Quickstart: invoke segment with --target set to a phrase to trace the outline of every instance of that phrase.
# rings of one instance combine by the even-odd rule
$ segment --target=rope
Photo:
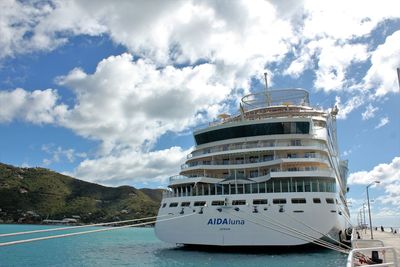
[[[236,214],[229,212],[227,212],[242,219],[245,219],[254,223],[258,225],[281,233],[287,235],[318,245],[334,250],[338,251],[342,253],[348,253],[348,252],[329,243],[321,240],[315,239],[314,237],[310,237],[305,234],[300,232],[297,230],[293,230],[286,226],[279,225],[279,224],[268,222],[274,225],[292,232],[294,232],[294,234],[292,233],[283,231],[278,229],[255,221],[248,218],[244,218]],[[249,214],[247,214],[251,216],[253,215]]]
[[[141,226],[154,223],[157,222],[166,221],[176,219],[178,219],[196,214],[197,213],[193,213],[189,214],[176,217],[152,221],[144,223],[141,223],[130,225],[121,226],[103,229],[99,229],[80,232],[74,233],[65,234],[50,236],[21,240],[0,243],[0,247],[32,242],[44,240],[61,238],[66,237],[81,235],[85,234],[101,232],[110,231],[124,228]]]
[[[266,215],[261,215],[264,216],[268,219],[272,220],[275,223],[271,223],[273,224],[277,225],[277,226],[293,232],[296,234],[299,234],[303,236],[304,237],[319,243],[326,247],[328,247],[335,250],[343,250],[342,248],[329,242],[322,240],[318,239],[320,238],[307,233],[304,233],[293,227],[288,226],[275,220],[271,218]],[[337,242],[336,240],[333,241]],[[269,222],[270,224],[271,222],[271,221]]]
[[[57,231],[74,229],[81,228],[96,226],[102,226],[115,224],[119,224],[128,222],[132,222],[156,218],[158,216],[151,216],[153,217],[148,217],[139,219],[135,219],[120,221],[104,223],[91,224],[87,225],[74,226],[64,227],[49,229],[34,230],[30,231],[18,232],[14,233],[0,234],[0,237],[4,237],[21,235],[28,234],[39,233]],[[161,215],[163,216],[159,216],[159,217],[168,216],[166,215]]]
[[[312,230],[330,239],[335,242],[336,242],[345,247],[348,249],[350,249],[352,248],[343,243],[339,241],[338,241],[335,239],[326,234],[324,234],[318,230],[308,225],[292,216],[288,213],[284,213],[292,219],[299,223],[303,224],[303,225]]]

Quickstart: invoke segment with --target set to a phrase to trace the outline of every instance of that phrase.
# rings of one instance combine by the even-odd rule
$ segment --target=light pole
[[[366,223],[365,212],[365,208],[366,204],[364,201],[362,209],[363,219],[363,224],[362,228],[364,229],[364,233],[366,234]]]
[[[380,182],[381,181],[377,180],[373,182],[366,186],[368,187],[366,187],[367,197],[368,208],[369,216],[369,221],[370,227],[371,239],[373,239],[373,235],[372,224],[370,208],[369,193],[369,187],[375,184],[379,184]]]

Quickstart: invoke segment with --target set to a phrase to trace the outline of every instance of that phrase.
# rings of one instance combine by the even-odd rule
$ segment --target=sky
[[[353,222],[357,221],[357,215],[366,199],[366,186],[377,179],[380,183],[369,188],[374,225],[400,226],[400,92],[396,70],[400,65],[400,3],[395,0],[371,1],[367,0],[305,1],[299,0],[279,1],[247,0],[147,1],[73,1],[25,1],[1,0],[0,8],[0,162],[25,167],[45,167],[87,181],[110,186],[128,185],[155,188],[168,186],[168,177],[176,174],[194,145],[192,131],[215,120],[220,113],[237,114],[240,98],[246,94],[263,90],[263,73],[267,71],[269,88],[303,88],[309,91],[312,105],[328,110],[336,104],[339,109],[337,127],[341,157],[349,161],[348,196]]]

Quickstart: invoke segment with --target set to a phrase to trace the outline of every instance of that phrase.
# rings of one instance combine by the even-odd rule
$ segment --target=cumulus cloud
[[[66,1],[24,2],[8,0],[1,2],[0,31],[0,59],[37,51],[49,51],[66,43],[72,36],[83,35],[93,36],[108,35],[114,43],[125,46],[128,53],[103,59],[92,74],[78,68],[57,79],[58,83],[71,89],[76,101],[68,106],[61,104],[56,91],[51,89],[29,92],[22,89],[0,93],[0,123],[19,119],[35,123],[53,123],[67,128],[84,137],[98,140],[102,143],[100,152],[96,158],[83,161],[75,173],[83,177],[89,177],[89,170],[97,169],[96,178],[86,178],[101,181],[111,173],[111,165],[107,165],[106,159],[115,162],[119,160],[128,164],[128,155],[142,157],[152,155],[162,159],[164,154],[159,151],[150,152],[158,138],[168,132],[179,133],[195,125],[213,119],[220,111],[226,111],[238,95],[249,92],[249,81],[267,67],[269,63],[280,64],[290,56],[294,58],[284,74],[299,77],[305,70],[313,69],[315,76],[314,87],[326,92],[350,90],[350,95],[336,97],[336,103],[340,110],[338,119],[344,119],[354,110],[364,104],[369,95],[360,88],[378,88],[376,94],[382,96],[392,91],[393,80],[385,73],[399,62],[394,59],[398,52],[398,32],[392,35],[373,52],[364,38],[384,19],[399,18],[394,1],[387,1],[383,4],[375,1],[337,1],[329,3],[319,3],[315,1],[206,1],[120,1],[116,4],[109,1]],[[352,87],[353,81],[348,77],[349,67],[369,60],[373,63],[362,84]],[[155,180],[162,178],[150,167],[143,166]],[[142,177],[118,172],[118,179]],[[381,68],[386,58],[390,58],[387,69]],[[172,153],[181,154],[177,147]]]
[[[376,90],[375,95],[381,97],[389,93],[398,92],[398,79],[397,75],[396,70],[400,65],[400,60],[399,56],[400,52],[400,31],[396,31],[391,35],[387,37],[384,43],[378,46],[376,50],[372,52],[371,61],[372,64],[365,77],[364,78],[364,84],[365,88],[370,89],[374,88]]]
[[[66,160],[71,163],[73,163],[76,159],[77,158],[86,158],[87,154],[83,152],[77,152],[73,149],[71,148],[65,149],[52,143],[48,144],[46,144],[42,145],[41,150],[43,151],[51,157],[43,159],[43,164],[47,166],[56,163]]]
[[[376,166],[370,171],[363,171],[357,172],[350,174],[348,180],[349,184],[362,184],[366,185],[376,180],[380,180],[382,183],[389,184],[395,181],[400,180],[400,157],[395,157],[390,164],[384,163],[380,164]]]
[[[338,107],[339,111],[337,118],[340,119],[346,119],[348,115],[349,114],[354,110],[361,106],[364,102],[365,101],[365,97],[363,95],[359,94],[360,95],[354,95],[347,99],[345,103],[342,103],[342,99],[340,96],[336,96],[335,100],[335,105]]]
[[[128,150],[121,151],[115,154],[101,157],[94,159],[87,159],[81,162],[73,174],[77,177],[89,181],[109,185],[120,185],[133,182],[157,182],[165,184],[170,176],[175,175],[179,172],[179,167],[190,150],[184,150],[179,147],[172,147],[167,149],[144,153],[142,151]]]
[[[387,194],[378,198],[378,200],[384,204],[400,205],[400,157],[395,157],[391,163],[383,163],[376,166],[370,171],[361,171],[350,174],[348,180],[348,184],[357,184],[366,185],[374,181],[378,180],[381,182],[378,187],[383,187]]]
[[[88,74],[80,69],[74,69],[67,76],[57,78],[59,83],[72,89],[76,96],[76,103],[69,111],[60,123],[64,126],[73,130],[82,136],[102,141],[105,154],[119,146],[139,147],[145,144],[153,144],[160,136],[168,131],[179,132],[201,122],[205,122],[216,116],[224,107],[224,103],[228,98],[234,85],[234,73],[229,76],[220,74],[217,66],[205,63],[194,67],[176,68],[169,66],[161,69],[149,61],[141,60],[133,61],[131,54],[123,54],[119,56],[112,56],[101,61],[93,74]]]
[[[11,0],[2,1],[1,7],[4,14],[0,19],[0,31],[3,37],[0,42],[0,57],[40,50],[50,50],[68,41],[71,36],[80,35],[97,36],[107,34],[116,43],[121,44],[136,56],[151,59],[156,65],[187,64],[194,64],[199,61],[218,63],[227,68],[235,68],[237,73],[249,77],[263,69],[266,63],[281,62],[289,53],[293,53],[294,59],[284,73],[297,77],[307,69],[314,68],[316,73],[315,88],[327,91],[337,91],[349,86],[352,82],[347,75],[348,69],[352,64],[366,61],[369,57],[368,46],[360,37],[366,37],[384,19],[400,18],[398,14],[392,6],[396,5],[396,0],[388,0],[383,4],[373,1],[354,1],[350,3],[343,0],[323,4],[313,1],[292,1],[288,2],[255,0],[250,2],[246,1],[120,1],[116,4],[109,1],[52,1],[40,3],[35,2],[23,3]],[[377,94],[382,95],[393,90],[393,79],[387,77],[387,69],[395,65],[398,52],[398,33],[394,33],[381,47],[372,52],[372,66],[365,78],[365,84],[379,86]],[[391,62],[383,69],[384,59],[390,57]]]
[[[375,117],[375,113],[380,109],[377,107],[373,107],[372,104],[369,104],[366,108],[366,110],[361,114],[362,116],[362,120],[368,120]]]
[[[385,117],[381,118],[381,119],[378,125],[375,126],[375,129],[378,129],[386,125],[390,122],[388,117]]]
[[[0,123],[9,122],[13,120],[18,119],[38,124],[45,123],[52,123],[65,114],[67,109],[65,105],[61,104],[57,104],[59,98],[57,92],[51,89],[42,90],[36,90],[32,92],[25,91],[24,89],[18,88],[12,91],[0,91]]]

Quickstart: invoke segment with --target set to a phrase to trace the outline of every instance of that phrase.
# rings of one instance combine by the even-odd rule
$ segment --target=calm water
[[[309,250],[301,252],[270,252],[246,253],[210,252],[191,250],[162,242],[157,239],[152,228],[128,228],[111,231],[35,242],[4,247],[0,247],[0,266],[227,266],[231,267],[236,266],[326,266],[345,266],[346,260],[346,255],[327,250]],[[15,232],[47,228],[50,226],[26,225],[0,225],[0,233]],[[0,242],[22,239],[22,237],[0,237]],[[29,234],[29,238],[44,236],[44,234]]]

